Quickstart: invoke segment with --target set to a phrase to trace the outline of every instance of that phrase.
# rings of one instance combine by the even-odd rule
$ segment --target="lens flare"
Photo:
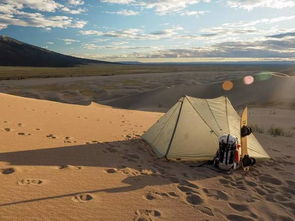
[[[268,80],[268,79],[272,78],[272,76],[273,72],[262,72],[260,73],[259,73],[255,75],[255,79],[259,80],[260,81]]]
[[[226,81],[222,84],[222,88],[226,91],[230,91],[233,87],[234,85],[232,81]]]
[[[243,79],[243,81],[245,85],[249,85],[253,83],[254,81],[254,77],[249,75],[247,77],[246,75]]]

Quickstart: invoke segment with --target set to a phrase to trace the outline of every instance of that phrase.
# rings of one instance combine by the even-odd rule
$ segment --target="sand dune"
[[[201,72],[184,72],[153,74],[137,74],[110,76],[77,77],[69,78],[29,79],[22,80],[0,81],[0,92],[22,96],[50,100],[66,103],[88,105],[92,102],[109,105],[121,108],[137,109],[141,110],[160,111],[164,112],[174,104],[181,96],[186,95],[205,98],[211,98],[224,95],[229,97],[236,107],[248,104],[278,106],[294,106],[293,92],[294,84],[294,77],[281,76],[283,74],[276,74],[270,79],[262,81],[257,80],[252,84],[248,86],[244,85],[243,80],[243,76],[248,75],[255,75],[255,72],[243,71],[221,71]],[[221,86],[225,80],[231,80],[235,83],[232,91],[224,91]]]
[[[294,199],[294,157],[294,137],[275,137],[265,134],[257,134],[258,139],[273,158],[269,161],[258,163],[248,174],[237,170],[232,176],[221,174],[205,167],[191,167],[195,164],[175,163],[157,159],[149,146],[140,139],[140,135],[152,125],[163,113],[116,109],[96,104],[86,106],[72,105],[0,94],[0,186],[0,220],[134,220],[138,221],[183,220],[247,220],[293,220],[295,214]],[[268,126],[265,120],[269,121],[289,118],[285,115],[295,116],[294,110],[282,111],[270,109],[258,109],[250,109],[250,114],[256,123]],[[261,119],[261,110],[270,114],[266,119]]]
[[[274,76],[270,79],[262,81],[257,81],[250,85],[244,85],[242,78],[234,80],[234,86],[232,90],[226,91],[222,89],[222,85],[223,81],[219,81],[205,84],[181,84],[169,87],[165,87],[150,91],[134,95],[116,99],[105,103],[109,105],[122,108],[147,110],[156,111],[154,110],[165,111],[169,108],[180,98],[185,95],[203,98],[214,98],[220,96],[227,96],[235,107],[245,106],[251,104],[251,105],[266,106],[264,105],[277,106],[294,107],[295,103],[294,95],[295,77],[288,77]]]

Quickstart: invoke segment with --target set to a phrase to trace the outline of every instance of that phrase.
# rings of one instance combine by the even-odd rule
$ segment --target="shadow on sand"
[[[219,175],[218,173],[205,167],[191,167],[192,164],[176,162],[169,162],[165,160],[158,159],[152,152],[150,147],[146,143],[140,139],[131,139],[131,140],[112,142],[101,143],[53,148],[4,153],[0,153],[0,161],[6,162],[13,166],[57,166],[61,168],[70,165],[74,166],[97,167],[109,168],[121,171],[128,176],[121,182],[129,186],[101,189],[99,189],[54,196],[0,204],[0,206],[6,206],[45,200],[74,196],[78,194],[89,193],[106,192],[115,193],[132,191],[143,188],[147,186],[162,185],[174,183],[191,187],[199,188],[190,181],[203,179]]]

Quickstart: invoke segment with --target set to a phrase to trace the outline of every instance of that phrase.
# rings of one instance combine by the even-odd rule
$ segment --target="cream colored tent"
[[[218,137],[224,134],[230,134],[240,138],[240,117],[231,104],[227,97],[220,97],[213,99],[202,99],[186,96],[182,98],[143,135],[143,139],[151,145],[158,156],[176,160],[208,160],[213,159],[218,148]],[[270,158],[252,133],[248,138],[248,151],[250,156],[257,159]]]

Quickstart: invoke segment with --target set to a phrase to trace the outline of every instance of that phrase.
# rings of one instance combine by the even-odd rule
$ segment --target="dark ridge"
[[[87,59],[79,58],[58,53],[39,47],[22,42],[6,36],[0,35],[0,66],[21,66],[44,67],[71,67],[79,65],[94,64],[113,64],[109,62]]]

